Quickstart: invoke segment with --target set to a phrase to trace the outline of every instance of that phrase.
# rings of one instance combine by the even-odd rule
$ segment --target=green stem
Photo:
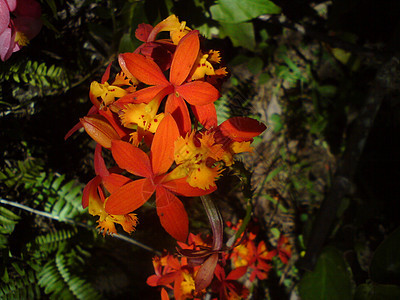
[[[252,209],[251,201],[249,198],[247,202],[246,213],[245,218],[244,218],[242,223],[239,229],[236,233],[233,239],[231,237],[227,243],[227,244],[228,247],[232,247],[241,235],[245,230],[248,224],[251,219]]]
[[[16,202],[9,201],[4,199],[0,199],[0,203],[12,206],[41,216],[70,224],[79,226],[91,230],[98,231],[93,227],[81,222],[77,222],[71,219],[65,218],[60,218],[59,216],[55,216],[49,213],[38,210],[32,208]],[[132,244],[150,252],[152,252],[160,256],[162,253],[129,237],[124,235],[118,234],[113,234],[112,236]]]

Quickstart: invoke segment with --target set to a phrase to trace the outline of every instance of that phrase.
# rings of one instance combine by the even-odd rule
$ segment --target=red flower
[[[215,274],[218,280],[218,284],[213,285],[213,290],[219,293],[219,299],[225,300],[230,299],[242,299],[246,298],[249,294],[249,290],[236,280],[240,279],[246,272],[248,268],[244,267],[240,267],[232,270],[226,277],[225,270],[218,264],[215,270]]]
[[[119,55],[120,65],[124,65],[135,78],[144,83],[151,86],[122,97],[118,102],[121,103],[147,103],[155,98],[168,96],[165,108],[165,113],[171,113],[178,124],[182,135],[191,129],[191,125],[189,113],[185,101],[195,107],[198,115],[202,116],[205,120],[198,120],[203,123],[205,122],[210,113],[210,107],[208,106],[218,99],[220,95],[217,89],[207,82],[200,81],[186,82],[196,60],[199,52],[200,46],[198,31],[194,30],[185,35],[180,41],[175,51],[171,65],[170,71],[169,82],[165,77],[158,65],[154,61],[139,54],[133,53],[127,53]]]
[[[177,125],[172,116],[168,113],[161,122],[154,136],[150,152],[150,157],[140,149],[135,147],[129,143],[121,141],[113,141],[111,149],[113,157],[118,165],[122,168],[133,174],[144,178],[133,181],[127,178],[129,182],[110,195],[105,205],[106,211],[111,214],[126,214],[135,210],[140,207],[156,192],[156,199],[157,213],[160,219],[161,224],[167,232],[177,240],[184,241],[188,234],[188,219],[186,211],[182,203],[174,194],[186,196],[199,196],[213,192],[217,188],[212,188],[204,190],[190,186],[186,181],[186,178],[169,179],[166,182],[167,173],[174,160],[174,142],[179,136],[179,131]]]

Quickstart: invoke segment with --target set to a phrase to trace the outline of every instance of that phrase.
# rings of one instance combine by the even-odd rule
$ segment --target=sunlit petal
[[[161,224],[166,231],[174,238],[178,240],[183,242],[186,240],[188,233],[188,217],[185,209],[181,201],[169,191],[159,185],[156,189],[156,197],[157,213],[160,219]]]
[[[132,76],[136,78],[140,81],[146,84],[151,85],[164,85],[169,83],[158,66],[153,60],[149,59],[142,55],[134,53],[123,53],[125,54],[120,54],[119,59],[122,70],[126,73],[124,69],[126,68]]]
[[[151,160],[153,172],[156,175],[166,173],[171,166],[174,160],[174,145],[175,141],[179,136],[179,130],[175,121],[171,114],[166,114],[159,125],[157,130],[154,136],[151,149]]]
[[[254,119],[245,117],[234,117],[224,121],[220,126],[219,124],[219,129],[223,135],[229,137],[235,141],[248,141],[257,136],[261,134],[266,128],[264,124]]]
[[[218,188],[215,186],[213,186],[206,190],[194,187],[189,184],[186,177],[178,179],[177,179],[162,183],[163,186],[173,192],[180,195],[188,197],[193,197],[205,195],[213,192]]]
[[[146,153],[140,149],[127,142],[121,141],[115,141],[115,144],[113,141],[111,149],[113,157],[120,168],[124,169],[133,174],[138,176],[147,177],[152,177],[153,173],[152,173],[150,161]]]
[[[120,215],[124,215],[129,213],[139,208],[150,198],[154,191],[154,186],[149,179],[145,178],[143,179],[135,180],[123,186],[109,196],[105,204],[105,209],[108,214]]]
[[[192,106],[192,110],[197,120],[207,129],[218,126],[217,120],[217,116],[215,107],[214,103],[209,103],[211,104],[201,105],[196,106],[194,105]]]
[[[82,200],[82,207],[85,208],[89,205],[89,202],[90,198],[99,198],[98,194],[97,193],[97,188],[101,182],[101,178],[100,176],[96,176],[92,180],[91,179],[85,187],[83,191]]]
[[[193,81],[195,82],[190,82],[180,86],[176,88],[176,92],[182,97],[189,103],[193,105],[206,105],[214,102],[220,97],[220,93],[215,87],[210,84],[206,82],[200,81]]]
[[[183,83],[188,76],[197,58],[200,46],[200,44],[197,30],[193,30],[180,40],[175,52],[170,70],[170,82],[175,85],[179,85]]]

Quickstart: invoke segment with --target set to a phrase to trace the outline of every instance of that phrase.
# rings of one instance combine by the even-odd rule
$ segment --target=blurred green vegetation
[[[399,193],[397,188],[400,168],[395,143],[399,135],[399,93],[400,81],[399,62],[400,4],[389,0],[345,1],[192,0],[98,1],[41,0],[44,26],[40,34],[8,60],[0,63],[1,182],[0,231],[0,299],[91,299],[138,298],[151,299],[159,297],[157,290],[145,285],[146,278],[153,273],[151,258],[154,254],[119,239],[99,236],[94,229],[95,221],[80,205],[82,188],[95,175],[92,164],[94,145],[86,135],[77,133],[65,142],[63,137],[89,109],[88,92],[91,81],[100,79],[108,63],[116,59],[118,53],[132,51],[141,43],[134,37],[137,25],[143,23],[155,24],[173,13],[207,38],[207,47],[220,50],[231,74],[223,89],[223,97],[216,102],[219,123],[231,116],[243,115],[255,117],[268,124],[269,130],[259,139],[253,157],[241,157],[242,163],[219,182],[217,195],[226,220],[244,218],[248,202],[236,185],[240,173],[254,184],[253,214],[260,222],[264,239],[273,246],[281,234],[288,235],[295,253],[287,266],[275,261],[271,278],[258,283],[252,291],[253,299],[288,299],[291,293],[309,299],[400,299],[399,221],[397,207]],[[153,208],[141,209],[140,225],[133,237],[157,250],[174,249],[174,243],[164,236]],[[190,202],[191,229],[203,232],[208,230],[206,218],[197,200]],[[242,165],[248,168],[250,175],[240,169]]]

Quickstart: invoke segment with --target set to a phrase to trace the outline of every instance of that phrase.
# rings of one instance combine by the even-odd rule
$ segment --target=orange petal
[[[162,288],[161,291],[161,300],[168,300],[170,299],[168,295],[168,293],[165,288]]]
[[[96,175],[99,175],[103,178],[110,175],[109,171],[108,171],[104,160],[102,156],[102,148],[100,144],[97,144],[95,150],[94,159],[94,163],[95,171]]]
[[[69,130],[67,134],[65,135],[64,140],[68,139],[71,135],[84,126],[79,122],[70,130]],[[93,105],[88,112],[87,115],[95,114],[98,113],[98,107],[97,107],[94,105]]]
[[[105,209],[108,214],[119,215],[124,215],[129,213],[139,208],[150,198],[154,191],[154,186],[149,179],[145,178],[143,179],[135,180],[123,186],[109,196],[105,204]]]
[[[186,177],[178,179],[177,179],[166,182],[162,182],[162,185],[169,190],[177,194],[188,197],[194,197],[209,194],[215,191],[218,188],[215,186],[210,188],[206,190],[194,187],[193,187],[187,182]]]
[[[156,189],[156,197],[157,213],[160,219],[161,224],[166,231],[174,238],[178,240],[183,242],[186,240],[188,233],[188,217],[185,209],[181,201],[169,191],[159,185]]]
[[[115,144],[113,141],[111,149],[113,157],[120,168],[124,169],[131,173],[135,175],[149,178],[153,175],[149,158],[148,158],[147,154],[140,149],[127,142],[121,141],[115,141]]]
[[[74,133],[78,130],[83,127],[82,123],[81,122],[77,122],[79,123],[75,124],[73,128],[68,131],[64,138],[64,140],[66,140]]]
[[[115,102],[120,106],[122,105],[120,104],[133,103],[137,104],[140,103],[148,103],[152,100],[156,98],[164,98],[165,96],[173,91],[173,87],[168,84],[169,85],[158,85],[145,88],[139,90],[131,94],[128,94],[122,97],[118,100]]]
[[[120,136],[113,127],[107,120],[107,119],[100,115],[92,115],[81,118],[80,121],[85,129],[85,130],[90,137],[102,146],[106,148],[110,148],[112,140],[119,140]]]
[[[117,116],[114,114],[108,109],[106,110],[101,110],[98,112],[108,120],[108,121],[116,131],[118,134],[120,138],[122,138],[129,134],[126,128],[125,128],[121,126]]]
[[[170,16],[162,21],[156,25],[149,35],[148,40],[149,41],[154,41],[157,34],[162,31],[170,31],[180,27],[180,23],[178,19],[175,15],[170,15]]]
[[[108,81],[110,75],[110,71],[112,63],[113,62],[110,62],[106,69],[106,70],[102,77],[101,82],[103,84],[107,81]]]
[[[200,81],[192,81],[194,82],[187,83],[176,88],[176,92],[178,92],[180,96],[184,98],[187,102],[193,105],[206,105],[214,102],[220,97],[220,93],[215,87],[210,84],[206,82]]]
[[[158,66],[153,60],[147,58],[142,55],[134,53],[125,53],[119,55],[119,60],[122,70],[126,73],[124,69],[126,68],[133,77],[146,84],[151,85],[165,85],[169,83]]]
[[[207,129],[218,126],[217,119],[216,111],[214,103],[210,103],[210,104],[196,106],[194,105],[192,106],[192,110],[197,120]]]
[[[153,29],[153,26],[149,24],[141,23],[143,24],[139,24],[138,27],[135,32],[135,37],[139,40],[143,42],[146,42],[149,36],[149,35]]]
[[[174,54],[172,64],[170,70],[170,82],[177,86],[182,84],[188,76],[197,58],[200,46],[200,44],[197,30],[194,30],[186,34],[180,41],[178,45]]]
[[[225,121],[219,125],[219,129],[223,135],[229,137],[235,141],[249,141],[253,138],[261,134],[267,127],[262,123],[254,119],[245,117],[234,117]]]
[[[231,271],[229,274],[226,278],[226,280],[238,280],[240,278],[247,272],[248,266],[241,266],[243,267],[239,267]]]
[[[121,187],[126,184],[132,181],[131,179],[119,174],[113,173],[110,174],[110,175],[104,178],[103,177],[103,182],[104,186],[107,190],[111,194],[115,192]]]
[[[174,160],[174,145],[175,141],[179,136],[179,130],[175,121],[171,114],[166,114],[162,121],[160,123],[154,136],[150,153],[151,155],[152,170],[155,175],[166,173],[171,166]]]
[[[180,131],[180,134],[183,136],[188,132],[191,130],[191,122],[189,112],[185,102],[183,101],[182,97],[177,97],[174,92],[168,96],[165,108],[165,112],[171,114],[175,120]]]
[[[100,198],[98,194],[97,193],[97,188],[100,184],[101,182],[101,178],[100,176],[97,176],[92,179],[92,181],[91,179],[85,187],[83,191],[82,200],[82,207],[85,208],[89,205],[89,202],[90,198]]]

